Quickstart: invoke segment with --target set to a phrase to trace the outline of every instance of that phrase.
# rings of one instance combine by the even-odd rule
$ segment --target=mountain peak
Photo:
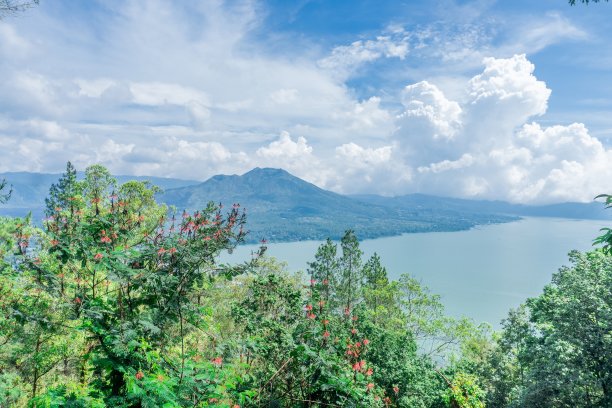
[[[247,177],[256,176],[258,177],[263,176],[288,176],[295,177],[285,170],[280,168],[272,168],[266,167],[262,168],[256,167],[242,175]]]

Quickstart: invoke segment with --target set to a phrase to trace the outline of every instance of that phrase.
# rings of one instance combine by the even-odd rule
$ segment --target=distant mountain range
[[[250,231],[249,242],[256,242],[263,238],[274,242],[332,238],[339,238],[346,229],[351,228],[363,239],[414,232],[466,230],[477,225],[515,221],[521,216],[541,216],[584,219],[612,219],[612,211],[605,211],[601,203],[566,203],[543,206],[527,206],[498,201],[481,201],[439,197],[417,194],[389,198],[375,195],[342,195],[325,190],[292,175],[282,169],[256,168],[242,175],[217,175],[204,182],[164,178],[124,176],[116,177],[120,183],[130,180],[148,180],[165,190],[157,197],[160,202],[176,206],[178,210],[194,210],[205,207],[208,202],[212,201],[230,206],[235,202],[247,209],[247,226]],[[0,173],[0,179],[4,178],[13,185],[13,195],[9,203],[0,206],[0,214],[19,216],[31,211],[36,219],[42,218],[44,200],[51,184],[57,181],[59,174],[21,173]]]

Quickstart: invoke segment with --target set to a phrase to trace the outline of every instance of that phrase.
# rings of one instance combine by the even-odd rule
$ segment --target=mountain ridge
[[[257,167],[241,175],[216,175],[203,182],[188,180],[154,177],[117,176],[119,184],[132,179],[148,180],[165,190],[157,196],[158,201],[174,206],[179,210],[196,210],[204,207],[211,201],[228,205],[239,202],[247,211],[247,226],[250,231],[249,242],[255,242],[263,238],[277,242],[332,238],[339,238],[346,229],[351,228],[363,239],[414,232],[451,231],[468,229],[478,225],[514,221],[523,216],[549,216],[563,218],[598,219],[612,219],[612,212],[604,210],[600,203],[560,203],[541,206],[531,206],[500,201],[474,200],[434,196],[418,193],[392,197],[385,197],[371,194],[345,195],[326,190],[299,178],[282,169]],[[32,210],[35,219],[42,218],[45,197],[51,184],[57,181],[60,174],[17,172],[0,174],[0,179],[5,178],[14,186],[14,195],[8,204],[0,206],[0,214],[17,216]]]

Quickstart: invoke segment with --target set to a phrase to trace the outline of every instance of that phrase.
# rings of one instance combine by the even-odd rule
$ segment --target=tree
[[[199,342],[198,347],[190,350],[187,346],[208,327],[198,301],[206,282],[221,274],[230,277],[243,270],[215,266],[215,257],[222,250],[231,248],[243,239],[244,216],[236,206],[225,215],[212,203],[206,208],[177,220],[153,199],[156,189],[146,183],[129,182],[116,189],[116,182],[106,169],[98,165],[89,167],[82,182],[76,181],[74,168],[69,164],[66,172],[52,189],[47,205],[48,218],[43,232],[20,222],[12,235],[17,254],[3,270],[1,276],[10,296],[3,296],[0,304],[9,320],[5,326],[16,328],[3,339],[7,345],[0,350],[0,369],[7,366],[27,384],[32,406],[55,406],[55,401],[75,399],[84,407],[103,403],[110,406],[194,406],[199,398],[215,398],[221,401],[243,403],[250,390],[240,388],[241,381],[231,361],[224,362],[210,342]]]
[[[75,201],[78,199],[82,191],[82,184],[77,181],[77,174],[76,170],[70,162],[67,162],[65,173],[60,178],[57,183],[53,183],[50,188],[49,194],[45,201],[45,215],[50,216],[58,211],[57,208],[64,208],[69,209],[70,214],[74,214],[77,209]]]
[[[341,240],[341,246],[342,254],[339,260],[340,274],[338,281],[338,289],[337,293],[341,306],[344,307],[345,313],[348,317],[361,298],[361,290],[364,279],[361,256],[362,252],[359,247],[359,242],[353,230],[347,230]]]
[[[509,315],[498,343],[498,351],[492,354],[491,363],[494,367],[491,378],[497,391],[489,396],[491,404],[496,406],[519,407],[567,406],[576,407],[612,407],[612,338],[609,331],[612,326],[612,258],[601,251],[582,253],[574,251],[570,253],[571,266],[562,267],[554,276],[551,283],[545,287],[542,295],[528,300],[523,307]]]
[[[7,185],[7,181],[3,178],[0,182],[0,204],[6,203],[9,200],[12,193],[12,188],[8,186]]]
[[[606,252],[610,255],[612,255],[612,228],[602,228],[601,230],[603,234],[594,240],[594,245],[603,244],[603,248],[604,252]],[[612,195],[604,194],[595,197],[598,198],[604,198],[605,200],[604,204],[606,209],[612,208]]]
[[[602,0],[580,0],[581,3],[589,5],[587,4],[591,3],[597,3],[601,1]],[[568,0],[569,4],[573,6],[576,4],[576,0]],[[604,1],[608,2],[608,0],[606,0]]]
[[[26,1],[16,0],[0,0],[0,20],[7,16],[22,12],[26,10],[39,4],[39,0]]]

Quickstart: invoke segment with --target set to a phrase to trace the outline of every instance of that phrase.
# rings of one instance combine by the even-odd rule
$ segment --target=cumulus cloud
[[[607,148],[595,137],[590,135],[585,125],[576,123],[565,126],[560,125],[545,127],[535,122],[526,122],[545,113],[551,92],[543,81],[538,80],[533,74],[534,66],[523,54],[503,59],[485,58],[483,71],[467,82],[466,96],[461,104],[448,101],[440,90],[428,83],[421,83],[410,86],[404,104],[406,111],[398,116],[399,128],[395,135],[411,165],[417,169],[413,182],[420,191],[434,194],[509,200],[515,202],[535,203],[574,200],[587,201],[608,188],[612,173],[612,150]],[[429,95],[428,101],[421,95]],[[450,105],[453,109],[442,109]]]
[[[398,118],[405,126],[412,125],[411,133],[423,133],[432,134],[433,138],[452,139],[457,131],[461,126],[461,116],[462,110],[457,102],[448,100],[442,92],[434,85],[426,81],[422,81],[413,85],[406,86],[402,93],[402,100],[405,110]]]
[[[202,180],[219,173],[242,173],[255,166],[281,167],[322,187],[348,193],[368,192],[396,195],[414,192],[532,202],[587,200],[609,188],[611,151],[582,124],[544,126],[535,122],[547,112],[551,90],[534,73],[534,65],[521,52],[533,52],[569,39],[585,38],[584,32],[560,15],[550,14],[536,20],[522,19],[515,30],[504,27],[500,37],[493,19],[464,15],[459,25],[450,19],[409,30],[400,24],[324,51],[290,36],[290,47],[268,47],[261,41],[265,14],[260,3],[251,0],[202,2],[186,5],[145,0],[96,4],[95,8],[105,19],[89,18],[87,26],[66,25],[56,13],[30,13],[27,18],[0,22],[0,88],[0,150],[7,152],[0,163],[0,171],[61,171],[69,159],[80,169],[99,161],[117,174],[168,176]],[[386,79],[368,80],[369,73]],[[447,76],[453,83],[435,80]]]

